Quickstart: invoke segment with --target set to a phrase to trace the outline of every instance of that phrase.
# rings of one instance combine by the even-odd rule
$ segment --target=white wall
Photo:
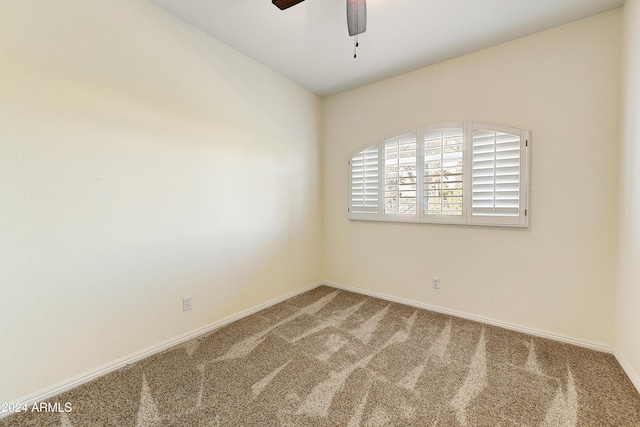
[[[640,0],[626,0],[624,8],[622,64],[622,122],[620,161],[620,218],[619,222],[618,271],[616,316],[616,340],[617,354],[636,386],[640,391],[640,266],[637,262],[640,258]]]
[[[328,281],[385,294],[609,346],[613,345],[616,261],[618,140],[619,136],[620,42],[621,9],[606,13],[324,99],[324,278]],[[532,183],[530,228],[522,229],[440,225],[351,222],[347,220],[348,153],[388,132],[415,124],[453,120],[488,121],[528,128],[532,131]],[[431,290],[431,276],[441,277],[441,290]]]
[[[319,143],[321,100],[314,95],[142,0],[68,0],[62,2],[22,1],[0,2],[0,281],[0,402],[13,400],[321,280],[320,152]],[[182,296],[193,295],[193,311],[182,313]]]

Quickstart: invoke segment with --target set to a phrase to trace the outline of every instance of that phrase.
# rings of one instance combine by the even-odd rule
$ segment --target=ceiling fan
[[[366,11],[366,0],[346,0],[347,14],[347,23],[349,36],[355,36],[354,58],[356,57],[355,48],[358,47],[358,35],[366,31],[366,20],[367,16]],[[295,5],[300,3],[305,0],[272,0],[272,3],[280,9],[284,10]]]

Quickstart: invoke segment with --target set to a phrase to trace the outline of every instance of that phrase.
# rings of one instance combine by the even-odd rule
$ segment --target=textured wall
[[[324,278],[328,281],[386,294],[610,346],[614,343],[614,313],[616,257],[620,65],[620,26],[622,13],[619,9],[324,99]],[[442,225],[351,222],[347,220],[348,153],[384,134],[420,123],[434,123],[456,120],[472,120],[501,123],[532,130],[530,228],[520,229]],[[431,276],[441,277],[441,290],[431,290]]]
[[[0,282],[3,291],[0,300],[0,402],[15,399],[321,280],[320,168],[319,163],[320,98],[142,0],[68,0],[61,2],[1,2],[0,9]],[[182,296],[193,295],[193,311],[182,313]]]

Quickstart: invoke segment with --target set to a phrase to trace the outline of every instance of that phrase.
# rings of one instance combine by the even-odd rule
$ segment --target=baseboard
[[[212,331],[283,301],[315,288],[324,283],[318,282],[279,297],[236,314],[183,334],[114,361],[47,388],[14,401],[30,406],[37,402],[41,402],[126,366],[158,353],[204,334]],[[6,412],[0,412],[0,419],[13,414]]]
[[[358,288],[330,282],[323,282],[324,285],[385,300],[399,303],[423,309],[479,322],[511,330],[578,346],[602,352],[613,354],[614,350],[613,347],[600,343],[584,340],[533,328],[481,316],[424,303]]]
[[[636,390],[640,393],[640,376],[631,365],[621,352],[616,349],[614,355],[634,386],[635,386]]]

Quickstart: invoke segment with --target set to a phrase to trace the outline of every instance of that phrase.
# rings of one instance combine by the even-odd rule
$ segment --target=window
[[[432,125],[383,137],[377,142],[352,154],[350,158],[350,193],[349,218],[356,220],[396,221],[509,226],[527,226],[528,212],[528,177],[527,156],[529,144],[529,131],[500,125],[458,122]]]

